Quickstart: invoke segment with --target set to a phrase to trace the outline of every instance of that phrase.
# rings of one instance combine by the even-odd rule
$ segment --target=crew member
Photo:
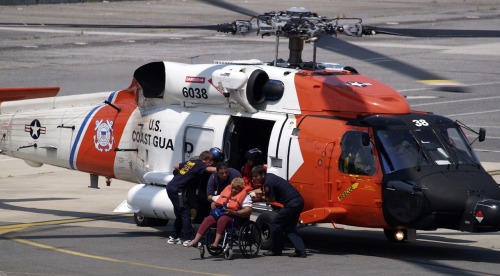
[[[229,185],[234,178],[239,177],[241,178],[241,175],[239,171],[233,168],[228,167],[227,163],[223,162],[219,162],[216,166],[216,172],[210,175],[207,185],[207,198],[209,202],[215,202],[222,191],[228,185]]]
[[[287,181],[280,177],[270,173],[266,173],[266,169],[262,166],[255,166],[252,170],[252,177],[255,182],[262,184],[264,195],[271,202],[275,202],[283,204],[283,208],[278,211],[271,224],[271,231],[272,245],[270,250],[264,253],[265,256],[281,256],[284,244],[283,233],[287,235],[295,248],[295,252],[288,256],[306,258],[305,246],[302,239],[298,234],[296,229],[296,225],[298,221],[304,205],[304,200],[298,191]]]
[[[205,172],[198,177],[196,182],[193,180],[194,185],[190,185],[190,187],[187,191],[187,196],[191,210],[191,220],[192,224],[196,223],[200,223],[205,216],[210,212],[211,208],[211,202],[207,201],[207,184],[210,177],[212,173]],[[213,155],[213,165],[223,161],[225,157],[224,153],[217,147],[213,147],[208,150]],[[192,159],[199,159],[196,157]]]
[[[191,213],[189,202],[187,198],[186,191],[189,189],[190,185],[196,185],[198,180],[198,176],[205,172],[214,172],[216,167],[211,167],[213,163],[213,155],[208,151],[204,151],[199,155],[199,159],[195,160],[190,160],[186,162],[174,165],[174,169],[180,170],[167,185],[167,194],[173,205],[174,209],[174,213],[176,217],[173,226],[173,232],[166,243],[171,244],[188,244],[192,236]]]

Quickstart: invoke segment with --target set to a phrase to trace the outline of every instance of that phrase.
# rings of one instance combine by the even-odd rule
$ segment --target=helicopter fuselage
[[[285,178],[300,191],[306,202],[300,219],[303,224],[327,222],[378,228],[402,228],[423,229],[448,228],[471,232],[499,230],[500,193],[497,184],[480,165],[461,129],[455,122],[440,116],[411,109],[405,98],[393,89],[379,82],[345,68],[312,70],[275,67],[260,62],[200,65],[156,62],[137,68],[130,88],[120,91],[3,103],[0,107],[0,151],[4,154],[23,159],[33,166],[48,164],[107,177],[142,183],[132,189],[121,209],[154,218],[173,219],[172,207],[164,188],[173,173],[174,164],[185,161],[213,146],[223,149],[230,167],[241,168],[245,150],[258,147],[264,153],[268,171]],[[390,149],[392,137],[398,142],[409,142],[405,147],[414,151],[398,157],[399,150]]]

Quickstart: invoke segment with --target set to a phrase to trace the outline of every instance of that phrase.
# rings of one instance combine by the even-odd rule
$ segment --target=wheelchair
[[[222,240],[222,246],[218,248],[211,248],[210,246],[215,238],[216,228],[210,228],[205,235],[202,244],[199,248],[200,252],[200,256],[203,260],[206,251],[212,256],[217,256],[222,254],[225,259],[229,260],[233,258],[234,252],[233,247],[239,247],[239,252],[246,258],[250,258],[258,255],[261,243],[261,233],[255,222],[248,219],[232,219],[231,223],[225,230]]]

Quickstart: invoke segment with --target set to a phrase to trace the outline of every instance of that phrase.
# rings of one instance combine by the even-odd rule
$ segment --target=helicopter
[[[443,30],[408,30],[365,26],[360,19],[322,17],[304,8],[293,8],[283,11],[258,14],[221,1],[205,1],[252,17],[248,19],[208,26],[167,26],[167,28],[193,28],[245,36],[255,34],[276,39],[276,58],[270,62],[255,60],[221,61],[214,64],[186,64],[166,61],[149,63],[135,70],[132,84],[125,90],[84,95],[49,98],[31,91],[17,91],[16,95],[34,100],[5,102],[0,107],[0,151],[4,154],[23,159],[34,167],[49,164],[92,174],[92,186],[96,187],[97,175],[140,183],[133,187],[117,211],[134,213],[137,225],[173,219],[173,209],[164,189],[173,175],[173,164],[187,160],[203,150],[213,147],[221,147],[230,166],[239,167],[245,150],[256,147],[264,153],[269,172],[282,176],[300,191],[306,202],[299,223],[305,225],[325,222],[383,229],[388,239],[394,242],[411,239],[415,231],[445,228],[471,232],[500,231],[500,216],[498,209],[500,194],[496,183],[480,164],[464,134],[464,130],[472,130],[459,122],[424,111],[412,110],[404,97],[388,86],[358,73],[354,68],[333,63],[317,62],[315,53],[311,62],[302,61],[304,42],[328,50],[348,47],[353,59],[361,55],[383,58],[373,52],[340,40],[336,36],[402,35],[419,36],[471,36],[470,32]],[[462,92],[465,88],[455,82],[438,82],[442,77],[391,59],[381,66],[404,68],[403,73],[443,90]],[[268,242],[272,210],[259,215],[257,221]],[[279,39],[288,39],[289,60],[278,59]],[[472,36],[499,36],[496,31],[476,31]],[[6,89],[0,98],[5,101],[12,91]],[[479,141],[484,140],[485,130],[476,132]],[[403,144],[399,149],[393,144]],[[131,26],[108,26],[126,28]]]

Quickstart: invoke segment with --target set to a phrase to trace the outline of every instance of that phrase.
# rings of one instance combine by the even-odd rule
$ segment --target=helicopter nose
[[[385,187],[383,197],[384,215],[388,224],[392,226],[402,226],[415,229],[426,230],[445,228],[471,232],[500,231],[500,189],[491,176],[477,167],[444,170],[437,168],[424,168],[420,171],[401,171],[388,176],[384,182]]]

